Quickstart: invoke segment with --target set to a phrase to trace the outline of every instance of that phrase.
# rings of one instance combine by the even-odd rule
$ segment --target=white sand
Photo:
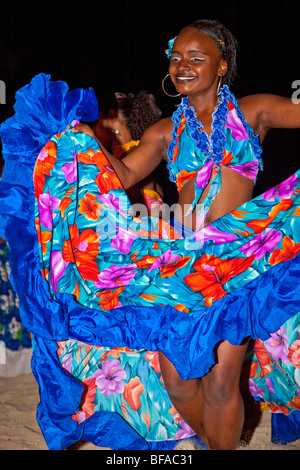
[[[31,374],[14,377],[4,378],[0,377],[0,450],[48,450],[36,419],[36,410],[39,400],[37,383]],[[285,446],[275,446],[270,442],[271,428],[270,424],[271,414],[270,410],[266,410],[261,413],[260,422],[249,427],[253,427],[245,433],[249,436],[251,435],[250,441],[241,445],[238,450],[300,450],[300,439]],[[74,447],[78,450],[103,450],[103,448],[97,447],[90,443],[79,443]],[[252,420],[248,416],[248,422]]]

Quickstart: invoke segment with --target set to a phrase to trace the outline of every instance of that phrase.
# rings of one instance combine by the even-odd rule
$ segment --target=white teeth
[[[195,77],[177,77],[177,80],[191,80],[195,79]]]

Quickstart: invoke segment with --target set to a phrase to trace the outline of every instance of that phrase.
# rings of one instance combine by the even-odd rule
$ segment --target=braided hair
[[[210,20],[202,19],[189,24],[182,29],[181,32],[189,28],[194,28],[199,30],[206,34],[213,39],[219,48],[221,52],[223,59],[227,61],[228,67],[227,72],[223,79],[223,84],[231,85],[236,77],[237,75],[236,53],[237,53],[238,42],[232,33],[220,22],[216,20]]]

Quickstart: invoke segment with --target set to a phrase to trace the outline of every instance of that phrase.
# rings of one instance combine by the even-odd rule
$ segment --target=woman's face
[[[225,75],[227,68],[227,62],[221,58],[221,53],[214,40],[204,33],[194,28],[189,28],[180,33],[174,42],[169,69],[170,76],[178,92],[186,95],[193,96],[206,91],[213,87],[217,87],[218,81],[220,75]]]

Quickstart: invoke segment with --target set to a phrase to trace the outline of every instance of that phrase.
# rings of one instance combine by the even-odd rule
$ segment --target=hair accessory
[[[219,39],[217,39],[217,43],[218,42],[222,45],[226,44],[225,43],[223,40]]]
[[[166,93],[165,86],[165,81],[168,76],[170,76],[170,74],[167,74],[162,81],[162,88],[165,94],[170,97],[175,97],[173,98],[180,96],[181,94],[181,93],[174,95],[172,95],[167,92]]]
[[[173,47],[175,41],[177,37],[176,35],[173,39],[169,40],[168,45],[168,49],[165,50],[165,52],[167,56],[168,59],[170,60]]]

